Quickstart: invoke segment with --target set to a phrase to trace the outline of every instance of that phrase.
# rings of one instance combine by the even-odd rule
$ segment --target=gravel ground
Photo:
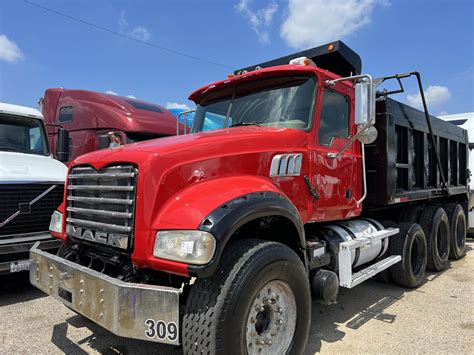
[[[474,353],[474,309],[471,300],[474,296],[474,243],[471,239],[468,243],[468,255],[460,261],[452,262],[448,269],[438,274],[429,273],[425,283],[416,290],[406,290],[393,285],[369,281],[351,290],[341,289],[338,305],[322,306],[314,302],[312,314],[313,320],[306,355],[318,352],[330,354],[351,353]],[[97,326],[86,319],[77,315],[58,302],[29,286],[26,276],[18,274],[13,278],[9,276],[0,278],[0,354],[26,353],[31,354],[99,354],[181,354],[178,349],[146,342],[120,338]]]

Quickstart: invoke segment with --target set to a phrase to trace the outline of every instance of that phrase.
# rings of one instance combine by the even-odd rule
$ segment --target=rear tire
[[[390,272],[392,276],[393,281],[397,284],[404,287],[415,288],[423,281],[425,273],[427,261],[427,245],[425,235],[421,226],[416,223],[401,223],[399,227],[400,231],[398,234],[390,238],[390,244],[389,249],[391,255],[401,255],[401,261],[390,268]]]
[[[447,215],[444,209],[438,206],[432,205],[425,208],[420,218],[420,223],[425,233],[427,244],[428,257],[427,262],[427,269],[431,271],[440,271],[446,268],[448,264],[448,260],[450,249],[450,229]]]
[[[450,227],[450,234],[451,240],[449,257],[456,260],[461,259],[465,254],[465,250],[467,231],[467,221],[466,216],[464,210],[460,204],[452,203],[445,205]]]
[[[197,280],[191,288],[187,302],[183,319],[183,348],[185,354],[258,354],[260,348],[265,353],[284,354],[297,354],[303,352],[309,332],[311,309],[311,295],[308,276],[302,261],[295,252],[283,244],[256,240],[241,240],[227,245],[217,270],[211,277]]]

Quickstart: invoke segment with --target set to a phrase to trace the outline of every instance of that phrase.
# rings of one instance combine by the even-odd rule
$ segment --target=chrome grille
[[[67,204],[66,234],[73,238],[105,244],[122,249],[131,250],[133,242],[135,203],[137,169],[130,165],[118,165],[104,168],[98,171],[91,167],[81,166],[73,168],[69,176]]]

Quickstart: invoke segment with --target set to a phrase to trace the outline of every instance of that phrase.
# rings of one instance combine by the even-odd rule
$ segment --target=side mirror
[[[63,162],[67,162],[69,159],[69,133],[66,129],[60,128],[59,127],[58,134],[58,139],[56,147],[56,156],[59,161]]]
[[[364,125],[371,121],[371,109],[370,105],[373,100],[370,96],[371,86],[368,82],[360,82],[355,85],[355,125]]]

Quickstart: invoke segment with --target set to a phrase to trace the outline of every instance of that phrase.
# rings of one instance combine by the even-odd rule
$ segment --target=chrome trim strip
[[[79,213],[84,214],[90,214],[97,215],[114,217],[119,218],[125,218],[127,219],[132,218],[132,213],[123,212],[119,212],[102,210],[89,209],[85,208],[71,207],[67,207],[67,211]]]
[[[69,201],[73,201],[97,203],[119,204],[124,204],[131,205],[133,204],[133,200],[129,199],[125,199],[105,198],[90,197],[72,196],[67,196],[67,200]]]
[[[120,186],[100,185],[69,185],[67,190],[101,190],[106,191],[104,190],[113,191],[134,191],[134,186]]]
[[[73,218],[67,218],[66,221],[75,224],[76,226],[89,227],[95,227],[121,232],[131,232],[132,228],[127,226],[122,226],[118,225],[99,222],[96,222],[84,220]]]
[[[76,179],[88,178],[86,179],[94,178],[131,178],[135,177],[135,173],[95,173],[97,174],[89,173],[85,173],[83,174],[73,174],[69,175],[69,178]]]

